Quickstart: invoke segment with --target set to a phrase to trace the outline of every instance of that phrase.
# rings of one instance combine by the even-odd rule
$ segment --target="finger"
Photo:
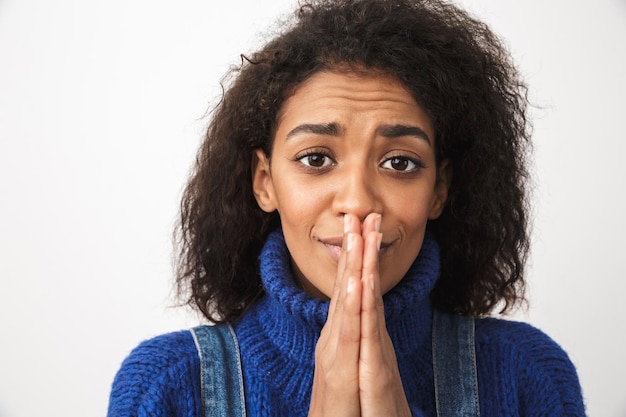
[[[362,278],[364,287],[368,290],[374,291],[373,300],[364,292],[363,294],[368,296],[366,308],[375,308],[379,305],[381,307],[376,309],[382,311],[382,299],[380,293],[379,259],[380,245],[382,241],[382,236],[380,230],[382,219],[382,215],[375,213],[371,213],[365,218],[363,226],[364,247],[363,268]]]
[[[346,300],[346,294],[351,293],[355,285],[360,284],[361,277],[363,246],[363,240],[361,236],[361,224],[356,216],[349,214],[344,214],[344,228],[343,251],[345,253],[343,267],[338,278],[340,282],[337,302],[335,306],[343,304]],[[356,302],[360,305],[360,297]],[[353,277],[356,281],[348,279]],[[360,307],[358,311],[360,315]]]
[[[361,304],[362,296],[361,279],[362,265],[363,241],[360,235],[355,233],[350,232],[347,237],[346,248],[346,261],[343,279],[345,283],[342,287],[333,317],[334,323],[338,329],[337,361],[344,364],[358,366],[359,353],[361,336]]]
[[[341,287],[343,283],[343,277],[345,274],[345,269],[347,253],[345,249],[346,245],[345,241],[346,239],[344,237],[344,242],[338,263],[333,290],[330,300],[328,316],[327,322],[331,320],[335,310],[340,297],[339,296],[341,292]]]
[[[380,319],[384,320],[384,309],[380,290],[379,261],[379,251],[382,238],[382,234],[378,232],[372,231],[366,237],[364,244],[363,269],[362,278],[363,284],[361,308],[361,335],[362,339],[375,339],[379,338],[380,330]]]
[[[365,239],[368,234],[373,231],[379,232],[381,227],[382,215],[378,213],[370,213],[365,219],[363,223],[362,232],[363,239]]]
[[[337,271],[329,308],[329,320],[333,314],[341,292],[342,285],[347,285],[343,280],[345,274],[345,270],[347,249],[347,237],[349,233],[360,233],[358,221],[354,216],[346,214],[343,219],[343,233],[342,252],[339,259]]]

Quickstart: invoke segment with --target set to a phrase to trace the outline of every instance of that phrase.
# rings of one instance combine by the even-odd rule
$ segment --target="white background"
[[[294,6],[294,0],[234,0],[225,5],[204,0],[174,2],[113,0],[105,2],[90,0],[0,0],[0,417],[61,416],[103,416],[106,412],[110,384],[124,356],[141,340],[160,333],[193,325],[199,320],[184,309],[172,308],[171,230],[175,221],[180,194],[206,122],[205,113],[220,95],[219,80],[231,64],[239,63],[239,53],[251,51],[263,41],[259,36],[280,14]],[[590,416],[626,417],[624,296],[626,273],[624,258],[626,176],[624,170],[626,104],[626,3],[622,0],[570,1],[466,1],[461,2],[488,22],[506,40],[531,87],[535,132],[535,215],[533,252],[529,273],[530,309],[515,316],[537,325],[562,344],[578,367]]]

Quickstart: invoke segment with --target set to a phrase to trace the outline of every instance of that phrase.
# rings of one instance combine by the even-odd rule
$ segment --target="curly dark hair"
[[[231,80],[214,112],[181,204],[181,217],[176,237],[180,246],[177,281],[180,294],[190,294],[186,301],[215,322],[238,318],[263,292],[258,266],[258,257],[268,233],[281,223],[276,213],[265,214],[258,206],[252,191],[252,154],[259,148],[270,156],[279,108],[305,79],[322,70],[374,71],[394,76],[404,84],[433,121],[437,161],[448,160],[453,172],[448,201],[440,217],[427,225],[440,241],[442,272],[430,296],[435,306],[444,310],[470,316],[483,316],[500,307],[502,313],[524,298],[524,267],[529,246],[527,181],[530,128],[526,118],[527,90],[501,41],[484,24],[448,2],[428,0],[315,0],[302,3],[291,23],[283,24],[282,31],[259,51],[242,57],[242,64],[231,72]]]

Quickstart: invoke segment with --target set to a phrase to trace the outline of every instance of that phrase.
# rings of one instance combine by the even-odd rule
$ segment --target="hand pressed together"
[[[342,254],[340,258],[327,321],[322,330],[315,352],[315,369],[309,417],[320,416],[349,417],[368,416],[404,417],[411,415],[401,381],[393,345],[386,329],[379,273],[379,253],[382,236],[380,232],[381,214],[371,213],[362,224],[354,215],[345,214],[344,219],[344,237]]]

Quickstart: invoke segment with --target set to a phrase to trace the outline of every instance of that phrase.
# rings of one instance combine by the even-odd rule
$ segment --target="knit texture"
[[[307,416],[313,378],[315,345],[327,317],[329,303],[309,296],[296,285],[290,269],[290,259],[282,234],[276,232],[270,235],[261,255],[261,275],[267,293],[238,321],[233,323],[240,345],[248,416]],[[476,321],[476,348],[481,416],[585,416],[584,408],[576,371],[564,351],[547,336],[530,325],[490,318]],[[202,416],[198,355],[190,332],[184,331],[160,336],[143,343],[132,352],[124,362],[114,381],[108,416]],[[431,235],[426,234],[420,254],[402,281],[384,297],[386,325],[395,348],[405,392],[414,416],[436,416],[432,368],[431,327],[432,315],[429,294],[439,274],[439,254],[437,244]]]

